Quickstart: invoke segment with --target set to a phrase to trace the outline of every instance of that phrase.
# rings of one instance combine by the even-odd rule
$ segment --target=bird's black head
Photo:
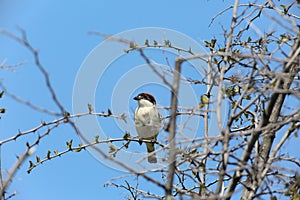
[[[154,104],[155,106],[156,102],[156,101],[154,97],[152,97],[154,96],[148,93],[141,93],[139,94],[135,97],[133,99],[138,101],[142,99],[147,100]]]

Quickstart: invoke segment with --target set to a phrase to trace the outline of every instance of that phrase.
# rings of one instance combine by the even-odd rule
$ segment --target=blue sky
[[[72,97],[73,87],[78,70],[86,57],[104,38],[88,34],[89,31],[97,31],[109,34],[115,34],[132,29],[147,27],[158,27],[172,29],[187,35],[201,44],[203,40],[209,40],[214,37],[221,38],[220,19],[223,25],[227,26],[229,13],[218,19],[212,27],[208,27],[211,19],[216,13],[226,7],[226,1],[205,1],[193,0],[185,3],[176,0],[171,3],[167,1],[127,1],[71,1],[3,0],[0,4],[0,28],[19,34],[17,27],[23,28],[26,32],[29,40],[33,46],[39,50],[41,61],[48,72],[59,99],[68,110],[72,110]],[[18,172],[9,190],[11,192],[16,190],[18,194],[14,199],[18,200],[27,199],[35,200],[42,199],[117,199],[124,198],[128,193],[124,190],[112,187],[103,187],[104,183],[114,177],[125,175],[123,173],[108,167],[98,161],[86,151],[78,153],[71,153],[46,163],[33,170],[31,174],[26,174],[27,162]],[[0,35],[0,63],[4,60],[7,65],[23,62],[25,63],[13,71],[1,72],[1,79],[10,91],[31,102],[54,110],[58,110],[51,101],[50,96],[45,87],[43,78],[33,63],[32,55],[18,43]],[[53,120],[53,117],[34,111],[22,105],[16,103],[5,97],[0,105],[7,107],[7,112],[0,121],[1,139],[14,135],[19,129],[23,131],[38,125],[43,120]],[[64,126],[52,134],[37,147],[36,154],[43,157],[49,149],[65,149],[65,141],[73,139],[75,144],[80,143],[80,139],[68,126]],[[25,148],[26,138],[22,138],[2,147],[3,169],[8,170],[16,160],[14,155],[19,155]],[[106,110],[106,102],[102,104],[96,104],[98,111]],[[101,94],[107,91],[98,90],[96,97],[101,98]],[[145,184],[145,188],[153,187],[142,180],[139,184]],[[163,100],[157,100],[165,105],[167,101]],[[119,73],[111,70],[110,74]],[[156,91],[160,89],[148,87]],[[135,102],[129,102],[130,107]],[[123,63],[120,58],[119,63]]]

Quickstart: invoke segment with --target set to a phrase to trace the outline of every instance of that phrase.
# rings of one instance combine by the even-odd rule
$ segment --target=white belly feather
[[[159,113],[157,109],[152,107],[140,107],[136,109],[135,114],[135,122],[136,130],[138,134],[139,138],[144,139],[155,139],[161,127],[161,122]]]

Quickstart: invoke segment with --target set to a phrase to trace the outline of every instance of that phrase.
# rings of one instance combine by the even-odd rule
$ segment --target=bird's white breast
[[[150,107],[139,107],[136,109],[134,119],[135,117],[135,124],[137,132],[139,137],[143,139],[149,139],[156,138],[157,135],[161,127],[160,115],[156,107],[152,106]]]

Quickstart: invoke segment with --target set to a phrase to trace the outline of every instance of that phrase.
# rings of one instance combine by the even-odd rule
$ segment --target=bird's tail
[[[154,151],[155,151],[154,143],[152,143],[146,142],[147,149],[148,153],[148,162],[151,163],[157,163],[157,159],[156,154]]]

